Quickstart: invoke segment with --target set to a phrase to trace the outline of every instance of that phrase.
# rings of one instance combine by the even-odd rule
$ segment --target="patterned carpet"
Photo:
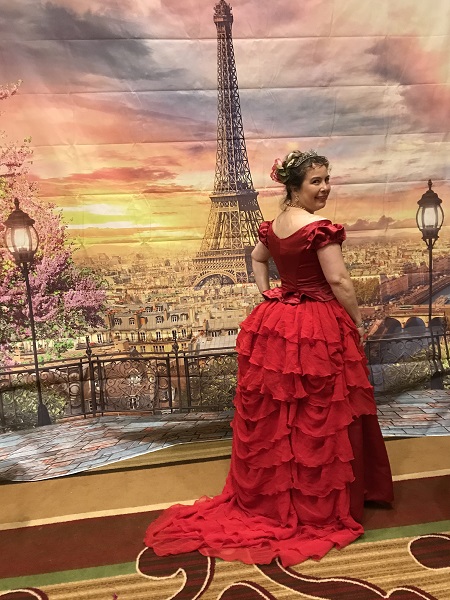
[[[450,600],[450,474],[444,476],[402,480],[395,483],[396,503],[393,509],[367,508],[365,516],[366,535],[354,544],[340,551],[332,551],[320,562],[309,561],[293,568],[284,569],[278,564],[251,566],[205,558],[197,553],[160,558],[142,546],[142,538],[148,522],[157,516],[158,512],[127,514],[3,530],[1,534],[3,559],[0,563],[0,600],[79,600],[298,600],[307,599],[330,600]]]

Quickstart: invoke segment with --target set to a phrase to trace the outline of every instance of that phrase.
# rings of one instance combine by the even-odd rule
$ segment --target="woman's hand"
[[[356,324],[356,325],[360,338],[360,343],[363,344],[365,340],[364,341],[365,331],[364,323],[363,323]]]

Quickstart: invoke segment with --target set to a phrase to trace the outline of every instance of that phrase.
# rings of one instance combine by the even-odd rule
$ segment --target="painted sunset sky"
[[[40,195],[60,207],[74,239],[92,252],[113,250],[118,243],[124,254],[149,241],[156,255],[168,252],[193,253],[200,247],[210,207],[209,193],[213,190],[216,146],[217,46],[213,11],[215,0],[20,0],[0,0],[0,82],[24,80],[17,96],[2,103],[0,125],[14,141],[31,136],[35,154],[31,176],[39,182]],[[233,36],[247,149],[254,184],[265,219],[275,217],[283,190],[268,177],[274,159],[293,149],[315,149],[331,158],[333,193],[322,215],[360,230],[379,228],[381,238],[389,230],[415,226],[416,202],[426,190],[429,177],[445,206],[450,194],[450,1],[437,0],[431,4],[414,0],[301,0],[236,0],[232,3],[234,19]]]

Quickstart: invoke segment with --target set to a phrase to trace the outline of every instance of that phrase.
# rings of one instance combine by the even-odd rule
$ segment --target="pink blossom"
[[[9,359],[11,342],[30,337],[29,312],[23,275],[5,247],[3,239],[4,227],[3,222],[14,208],[14,199],[18,198],[21,208],[35,220],[34,226],[39,236],[39,247],[30,270],[30,283],[34,314],[38,338],[56,339],[86,332],[89,327],[104,324],[101,315],[105,307],[106,294],[100,282],[94,275],[76,267],[72,259],[73,248],[67,237],[67,225],[63,222],[61,212],[52,204],[39,199],[37,185],[28,180],[26,174],[33,152],[28,139],[21,144],[8,143],[0,149],[0,364],[5,364]],[[0,100],[13,96],[16,92],[19,84],[0,88]]]

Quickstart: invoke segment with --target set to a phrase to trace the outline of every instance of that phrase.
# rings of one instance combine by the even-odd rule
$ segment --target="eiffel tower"
[[[218,51],[218,118],[217,147],[214,190],[210,197],[211,205],[207,224],[200,250],[194,259],[195,276],[194,287],[239,283],[252,282],[251,252],[258,240],[258,227],[263,218],[257,199],[258,194],[253,186],[247,154],[241,113],[239,93],[232,35],[233,17],[231,7],[225,0],[221,0],[214,6],[214,19],[217,29]]]

